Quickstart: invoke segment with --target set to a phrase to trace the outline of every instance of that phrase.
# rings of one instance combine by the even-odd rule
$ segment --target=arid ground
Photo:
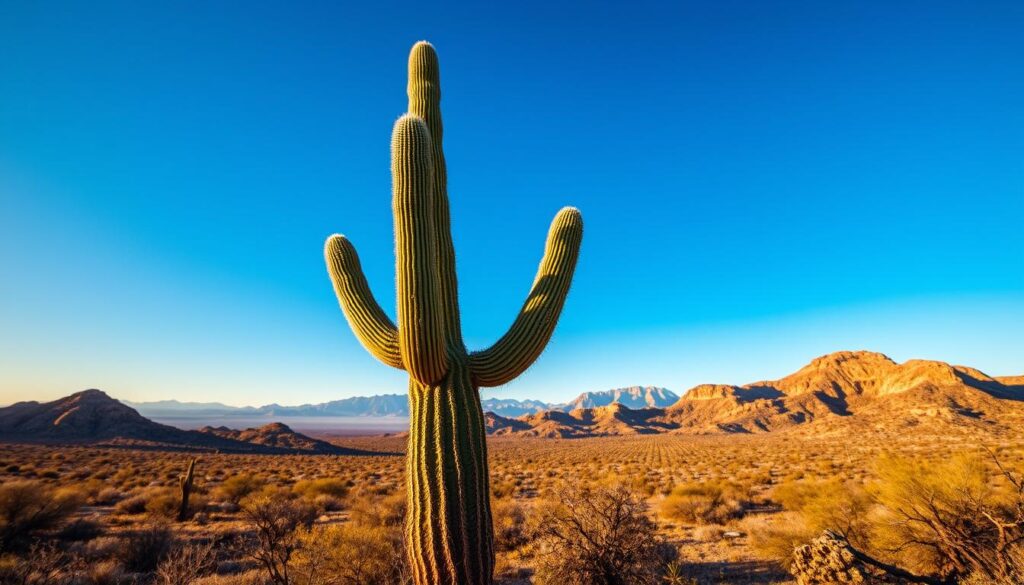
[[[588,487],[622,486],[646,505],[643,513],[656,523],[656,532],[673,550],[664,561],[676,583],[791,583],[777,552],[778,531],[806,521],[796,503],[839,485],[866,486],[876,480],[880,463],[889,454],[939,464],[960,453],[1015,470],[1024,470],[1024,432],[992,439],[966,426],[962,435],[945,427],[939,435],[922,429],[897,436],[887,433],[854,433],[814,438],[793,431],[770,434],[697,436],[659,435],[556,440],[518,437],[491,437],[489,443],[500,582],[529,583],[544,552],[532,538],[537,514],[564,495]],[[54,542],[68,564],[94,582],[124,582],[160,568],[160,557],[177,559],[194,546],[206,544],[199,583],[262,583],[268,576],[257,555],[242,544],[258,520],[246,507],[259,493],[288,493],[288,501],[306,502],[316,512],[312,532],[328,526],[366,526],[369,533],[334,535],[339,546],[399,541],[402,510],[405,438],[400,435],[333,439],[339,445],[376,453],[361,456],[199,454],[189,518],[176,521],[179,479],[195,454],[186,452],[116,448],[6,444],[0,446],[0,482],[4,487],[30,485],[50,499],[72,489],[80,500],[69,518],[31,536],[38,543],[27,549],[10,539],[7,566],[45,557],[46,542]],[[289,562],[298,565],[312,562],[298,551]],[[292,582],[359,582],[358,574],[353,581],[301,581],[296,572]]]

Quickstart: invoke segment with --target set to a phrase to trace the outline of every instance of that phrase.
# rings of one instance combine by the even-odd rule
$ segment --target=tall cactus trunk
[[[467,354],[461,332],[447,190],[447,174],[442,145],[439,67],[432,45],[422,41],[414,46],[409,59],[409,112],[396,122],[392,137],[392,170],[398,323],[393,322],[374,299],[351,241],[338,233],[327,239],[324,256],[340,305],[357,337],[378,360],[409,373],[411,428],[407,461],[408,505],[406,539],[415,585],[490,585],[494,562],[484,421],[478,389],[506,384],[526,370],[540,355],[551,336],[569,290],[583,234],[582,215],[573,207],[562,208],[551,223],[542,260],[525,303],[506,334],[488,349]],[[499,119],[497,131],[507,132]]]
[[[424,385],[412,380],[409,386],[411,420],[407,461],[408,513],[406,523],[406,541],[415,583],[483,585],[490,583],[494,560],[489,495],[485,429],[478,388],[473,385],[466,361],[452,359],[449,374],[436,385]]]

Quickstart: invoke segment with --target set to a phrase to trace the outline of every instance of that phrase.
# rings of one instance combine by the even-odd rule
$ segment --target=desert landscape
[[[828,555],[843,552],[827,536],[890,567],[900,567],[928,582],[946,582],[951,576],[991,584],[958,547],[991,556],[991,567],[997,566],[997,534],[1007,531],[1009,563],[1021,561],[1021,473],[1024,467],[1024,377],[992,377],[971,368],[918,359],[899,364],[872,352],[840,352],[819,357],[789,377],[739,387],[709,384],[693,387],[666,408],[635,406],[674,395],[661,388],[586,394],[557,408],[510,418],[487,412],[497,583],[556,583],[575,578],[562,572],[611,563],[633,583],[812,583],[808,570],[827,571]],[[98,390],[87,390],[52,403],[23,403],[0,409],[0,506],[4,583],[173,583],[220,584],[405,583],[408,577],[401,530],[405,509],[406,433],[313,439],[276,422],[245,431],[217,427],[186,432],[153,422]],[[948,543],[947,536],[893,521],[913,503],[936,506],[921,522],[950,522],[949,532],[969,541]],[[849,562],[843,582],[875,582],[894,578],[866,563]]]
[[[1024,339],[1023,4],[1010,2],[463,2],[50,2],[5,2],[0,12],[0,580],[9,585],[1024,585]]]

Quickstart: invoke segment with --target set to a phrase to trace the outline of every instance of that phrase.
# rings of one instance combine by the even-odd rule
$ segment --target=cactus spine
[[[179,483],[181,495],[179,512],[177,518],[179,522],[185,521],[188,517],[189,501],[192,490],[193,484],[195,467],[197,459],[193,458],[188,467],[186,474],[179,477]]]
[[[562,208],[551,224],[543,258],[526,301],[507,333],[488,349],[467,353],[461,334],[454,255],[450,227],[440,108],[439,68],[436,53],[428,42],[415,44],[409,58],[409,112],[396,122],[392,138],[393,209],[396,246],[397,328],[372,296],[353,246],[343,235],[332,235],[325,244],[325,261],[342,309],[354,333],[371,354],[386,364],[409,372],[410,428],[407,461],[408,508],[405,537],[416,585],[491,584],[494,560],[485,426],[478,391],[481,386],[498,386],[515,378],[533,363],[549,340],[569,290],[583,233],[582,217],[575,208]]]

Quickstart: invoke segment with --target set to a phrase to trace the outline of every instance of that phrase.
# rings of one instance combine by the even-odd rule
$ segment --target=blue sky
[[[413,42],[428,38],[440,51],[452,212],[466,340],[477,349],[496,340],[511,322],[533,278],[548,222],[563,204],[581,208],[587,228],[577,277],[555,338],[537,365],[521,379],[486,394],[561,400],[582,390],[654,383],[681,391],[699,382],[741,383],[784,375],[820,354],[841,349],[873,349],[901,360],[918,357],[970,364],[992,374],[1024,373],[1024,40],[1024,5],[1012,2],[707,2],[674,3],[518,3],[422,5],[314,3],[5,3],[0,9],[0,370],[0,402],[52,398],[92,386],[132,400],[172,398],[245,404],[314,402],[359,394],[405,391],[404,375],[378,364],[360,348],[342,319],[322,264],[322,241],[339,231],[354,240],[377,298],[393,315],[394,277],[388,150],[391,124],[405,109],[405,59]]]

